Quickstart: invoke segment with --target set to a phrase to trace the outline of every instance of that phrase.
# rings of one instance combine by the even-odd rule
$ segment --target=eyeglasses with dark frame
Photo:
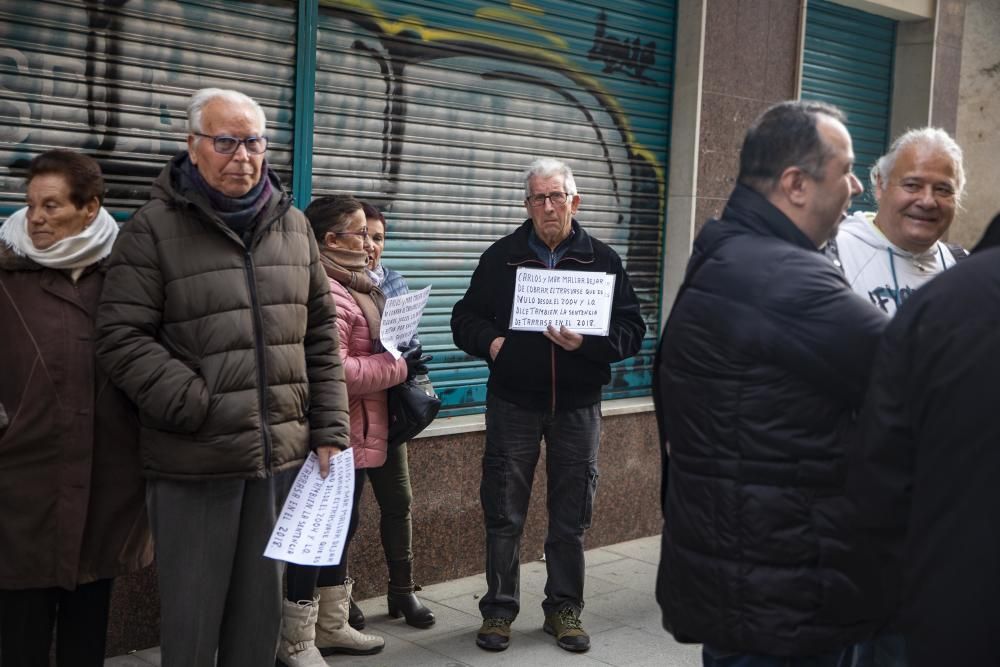
[[[252,154],[262,154],[267,150],[268,140],[266,136],[251,136],[242,139],[227,135],[209,135],[198,132],[193,132],[193,134],[200,137],[212,139],[215,152],[225,155],[230,155],[236,152],[241,144],[245,146],[247,153]]]
[[[571,195],[565,192],[552,192],[550,193],[542,193],[536,194],[526,197],[525,201],[532,207],[540,207],[544,206],[546,200],[550,200],[553,206],[560,206],[565,204]]]

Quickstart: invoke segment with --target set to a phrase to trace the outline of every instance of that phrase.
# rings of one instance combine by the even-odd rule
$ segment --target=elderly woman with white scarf
[[[110,382],[95,362],[93,322],[104,278],[104,265],[118,232],[118,224],[102,206],[105,181],[95,160],[72,151],[54,150],[39,155],[30,163],[27,175],[27,206],[13,213],[0,228],[0,564],[0,663],[6,667],[47,664],[54,624],[59,623],[55,649],[58,666],[103,666],[112,578],[150,564],[152,553],[138,454],[138,421],[132,405]]]

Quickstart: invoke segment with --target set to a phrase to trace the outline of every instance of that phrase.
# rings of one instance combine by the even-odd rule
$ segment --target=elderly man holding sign
[[[610,363],[632,356],[639,350],[645,329],[637,299],[616,252],[587,233],[574,217],[581,202],[570,167],[554,159],[536,160],[525,173],[525,206],[530,219],[484,251],[466,294],[453,308],[451,327],[456,345],[471,355],[485,359],[490,368],[486,418],[487,430],[481,493],[487,536],[486,573],[489,589],[479,604],[484,620],[475,640],[482,649],[500,651],[509,647],[511,623],[519,612],[519,547],[542,437],[547,442],[548,532],[545,544],[547,579],[543,604],[545,631],[555,636],[559,646],[570,651],[587,651],[591,641],[580,624],[584,578],[583,531],[589,527],[597,478],[596,461],[599,442],[601,387],[610,380]]]

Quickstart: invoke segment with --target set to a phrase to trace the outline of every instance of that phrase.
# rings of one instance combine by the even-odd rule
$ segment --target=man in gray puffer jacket
[[[276,174],[266,166],[265,116],[258,103],[236,91],[205,89],[194,93],[188,112],[188,149],[169,162],[153,185],[151,199],[123,227],[111,258],[97,319],[99,360],[117,385],[137,404],[140,416],[142,465],[148,480],[147,503],[155,539],[161,597],[161,641],[163,666],[214,666],[241,666],[273,666],[281,616],[281,563],[262,556],[288,488],[310,449],[316,450],[325,469],[332,451],[348,447],[349,429],[346,388],[338,350],[333,302],[308,221],[291,203]]]

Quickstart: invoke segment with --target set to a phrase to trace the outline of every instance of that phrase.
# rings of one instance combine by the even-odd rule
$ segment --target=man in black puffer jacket
[[[831,614],[830,609],[865,611],[854,600],[859,588],[838,567],[846,548],[838,529],[844,518],[845,438],[860,406],[878,338],[888,319],[852,292],[839,270],[817,249],[831,238],[860,184],[852,173],[853,151],[842,113],[828,105],[794,102],[772,106],[748,132],[741,153],[740,178],[720,220],[708,221],[698,239],[662,341],[656,373],[658,410],[668,448],[663,545],[657,588],[664,624],[679,640],[704,643],[704,665],[839,665],[850,645],[868,632],[866,621]]]

